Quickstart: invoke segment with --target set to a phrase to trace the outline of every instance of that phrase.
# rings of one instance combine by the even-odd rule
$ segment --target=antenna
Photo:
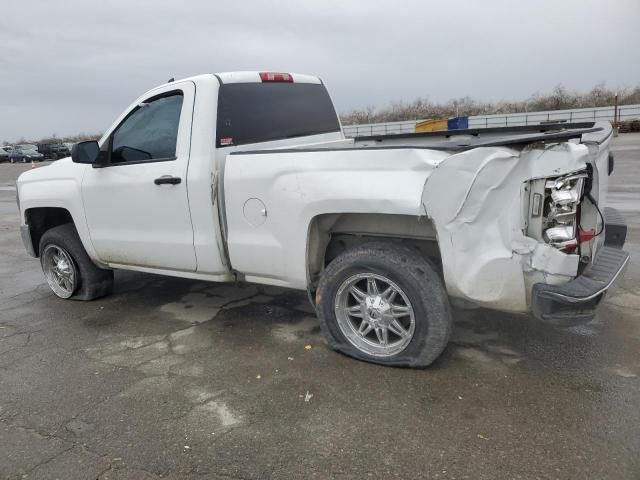
[[[173,77],[169,79],[167,83],[171,83],[174,82],[175,78],[174,80],[174,77]]]

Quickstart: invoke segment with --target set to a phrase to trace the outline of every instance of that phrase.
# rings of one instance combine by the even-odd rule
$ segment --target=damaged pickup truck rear
[[[22,222],[21,233],[27,251],[40,259],[44,275],[55,296],[66,299],[89,300],[111,293],[114,268],[218,282],[245,281],[308,291],[330,347],[353,357],[385,365],[426,367],[445,349],[453,326],[450,303],[532,315],[559,326],[590,321],[606,293],[629,260],[623,249],[627,229],[618,212],[606,206],[608,176],[613,172],[613,158],[608,148],[613,133],[609,123],[551,125],[346,139],[324,83],[315,76],[269,72],[238,72],[198,76],[161,85],[136,99],[98,141],[77,144],[70,158],[22,174],[18,181],[18,200]]]

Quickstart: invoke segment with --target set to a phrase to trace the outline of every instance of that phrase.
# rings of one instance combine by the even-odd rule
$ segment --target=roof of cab
[[[218,79],[224,84],[235,83],[261,83],[260,72],[258,71],[244,71],[242,72],[224,72],[215,74]],[[307,83],[318,84],[322,83],[318,77],[309,75],[285,72],[292,76],[294,83]],[[281,72],[273,72],[277,74]]]
[[[172,80],[166,83],[157,86],[147,92],[142,96],[147,96],[156,90],[163,88],[175,82],[192,81],[196,82],[205,79],[209,79],[213,76],[219,80],[222,84],[239,83],[261,83],[260,71],[244,71],[242,72],[225,72],[210,74],[203,74]],[[293,79],[294,84],[295,83],[322,84],[322,80],[318,77],[309,75],[293,73],[288,73]],[[277,73],[275,72],[267,72],[270,73]]]

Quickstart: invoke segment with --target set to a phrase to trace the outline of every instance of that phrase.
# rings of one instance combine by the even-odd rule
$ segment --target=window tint
[[[240,83],[222,85],[219,92],[217,146],[224,146],[245,144],[339,131],[340,127],[334,108],[324,85],[318,84],[288,83]]]
[[[183,98],[181,93],[172,93],[146,102],[134,110],[115,131],[112,137],[110,163],[136,162],[158,159],[170,159],[175,158],[178,129]]]

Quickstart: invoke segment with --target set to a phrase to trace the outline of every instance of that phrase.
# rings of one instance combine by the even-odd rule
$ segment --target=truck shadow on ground
[[[201,348],[214,348],[262,355],[264,360],[285,350],[296,351],[309,345],[326,353],[328,362],[334,353],[329,351],[321,334],[315,313],[304,292],[275,287],[246,284],[220,284],[118,271],[115,294],[103,300],[114,313],[92,323],[115,335],[137,335],[141,332],[156,335],[180,336],[180,332],[187,331],[183,336],[197,338]],[[561,329],[539,322],[529,316],[508,314],[480,309],[472,310],[454,309],[454,332],[448,347],[431,369],[447,368],[460,362],[469,363],[480,369],[498,372],[522,366],[569,370],[598,364],[604,354],[596,338],[602,330],[601,317],[616,313],[610,309],[604,308],[599,319],[585,326]],[[174,347],[169,341],[165,350],[192,350],[192,347]]]

